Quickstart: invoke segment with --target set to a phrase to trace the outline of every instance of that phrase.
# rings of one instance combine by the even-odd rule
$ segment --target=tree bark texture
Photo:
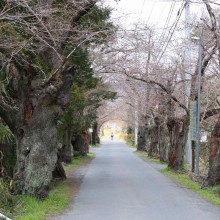
[[[59,149],[60,162],[61,161],[65,163],[67,163],[67,164],[72,162],[72,159],[73,155],[71,150],[72,148],[71,139],[72,141],[72,129],[73,128],[70,127],[66,128],[66,129],[64,134],[62,147],[63,148]]]
[[[212,185],[219,184],[220,182],[220,118],[219,118],[212,132],[211,133],[210,147],[209,152],[209,170],[207,179],[208,183],[208,185]]]
[[[140,126],[138,130],[139,130],[138,135],[138,139],[137,150],[140,151],[144,151],[148,150],[146,148],[147,141],[146,140],[147,133],[146,135],[147,131],[147,130],[145,126]]]
[[[168,112],[172,111],[172,102],[170,98],[163,98],[166,97],[166,94],[162,92],[160,92],[160,99],[158,109],[158,129],[159,129],[158,133],[159,149],[159,153],[160,161],[163,162],[167,162],[167,150],[166,135],[165,122],[167,118]],[[170,92],[172,86],[171,86],[168,81],[168,88]]]
[[[160,144],[160,127],[161,123],[160,116],[159,118],[158,116],[154,118],[154,123],[155,123],[151,130],[149,135],[150,141],[148,152],[148,155],[151,157],[158,157]]]
[[[163,123],[161,123],[159,127],[159,136],[158,134],[159,140],[158,139],[159,143],[159,153],[160,161],[162,162],[166,162],[167,160],[167,148],[165,138],[165,128]]]
[[[93,145],[100,144],[100,139],[98,133],[98,124],[96,121],[93,125],[93,131],[91,135],[92,135],[92,143]]]
[[[170,147],[168,155],[168,166],[173,169],[178,169],[183,167],[184,159],[184,152],[187,139],[188,129],[189,126],[188,125],[189,121],[187,116],[184,117],[180,119],[178,118],[169,118],[167,123],[168,131],[169,129],[170,143]]]
[[[87,130],[86,129],[82,129],[79,133],[76,134],[72,141],[73,148],[74,152],[74,155],[85,155],[90,152],[89,151],[90,136]]]
[[[13,172],[16,161],[16,145],[13,140],[12,142],[7,142],[3,144],[0,144],[0,178],[5,178],[5,179],[14,177],[13,176]]]
[[[158,155],[158,150],[159,138],[158,140],[159,136],[159,129],[158,124],[155,124],[152,128],[149,135],[150,141],[149,149],[148,152],[148,156],[151,157],[157,157]]]
[[[4,170],[3,161],[4,155],[2,151],[0,149],[0,178],[3,178],[4,176]]]
[[[58,158],[54,171],[52,173],[53,179],[66,179],[66,174],[64,169],[59,158]]]
[[[70,68],[62,73],[46,82],[36,86],[34,79],[35,72],[31,65],[28,69],[29,76],[27,85],[20,84],[24,88],[21,92],[19,101],[21,100],[19,113],[17,123],[17,131],[16,135],[17,143],[17,161],[14,174],[14,189],[16,194],[30,194],[38,197],[42,199],[48,195],[49,187],[53,176],[52,175],[53,171],[57,168],[58,159],[57,155],[58,151],[58,145],[57,122],[58,117],[61,112],[61,107],[65,107],[68,103],[71,92],[71,87],[73,80],[72,73],[72,69]]]

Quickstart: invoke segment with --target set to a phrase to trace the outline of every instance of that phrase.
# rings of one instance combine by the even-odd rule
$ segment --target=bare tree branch
[[[124,71],[124,73],[127,77],[143,82],[149,84],[153,84],[159,86],[172,100],[180,106],[178,107],[180,107],[185,110],[188,115],[189,113],[189,111],[186,106],[181,103],[180,102],[175,96],[171,95],[169,91],[167,90],[165,86],[160,83],[153,80],[146,80],[142,78],[137,78],[139,77],[132,76],[126,73],[128,72]]]
[[[205,112],[202,112],[200,115],[200,120],[203,118],[205,120],[210,117],[211,117],[220,113],[220,108],[216,109],[212,109]]]

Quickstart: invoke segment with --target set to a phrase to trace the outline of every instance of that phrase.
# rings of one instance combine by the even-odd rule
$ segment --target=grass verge
[[[71,200],[71,197],[77,192],[79,187],[79,183],[74,185],[73,183],[74,181],[72,177],[70,176],[70,172],[75,168],[80,165],[84,165],[88,163],[95,157],[90,152],[87,156],[83,156],[75,158],[71,164],[63,166],[67,174],[67,178],[65,181],[59,182],[54,183],[48,197],[43,201],[41,201],[31,196],[24,195],[16,197],[22,202],[17,206],[15,211],[16,215],[13,219],[20,220],[45,220],[48,215],[53,214],[59,214],[67,207]]]
[[[90,145],[90,148],[96,148],[101,147],[101,144],[98,144],[94,145]]]
[[[170,177],[174,180],[192,190],[210,202],[216,205],[219,205],[220,207],[220,187],[219,185],[214,187],[203,187],[198,183],[190,179],[189,175],[187,174],[181,173],[177,173],[173,171],[168,168],[164,168],[166,169],[162,169],[161,172]]]
[[[131,142],[127,140],[126,143],[129,147],[137,149],[137,147]]]
[[[149,157],[147,153],[148,152],[136,151],[135,154],[142,158],[144,160],[145,160],[158,164],[168,164],[166,162],[162,162],[158,159]]]
[[[219,185],[212,187],[205,187],[201,186],[198,182],[193,181],[190,177],[186,169],[185,172],[178,173],[168,168],[164,168],[166,169],[162,169],[161,172],[168,176],[180,184],[192,190],[210,202],[216,205],[219,205],[220,207],[220,185]],[[144,160],[147,160],[154,163],[159,164],[165,164],[167,163],[160,162],[158,159],[150,158],[146,152],[136,151],[135,154],[136,154]]]

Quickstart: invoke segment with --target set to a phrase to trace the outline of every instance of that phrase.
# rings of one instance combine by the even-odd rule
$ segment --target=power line
[[[158,45],[163,45],[161,47],[162,49],[165,43],[164,42],[165,34],[165,30],[168,29],[168,25],[173,12],[174,7],[176,2],[174,1],[176,0],[173,0],[173,1],[170,8],[166,21],[164,25],[163,30],[160,36],[158,41]],[[160,43],[161,41],[161,44]]]
[[[176,19],[171,28],[169,32],[170,36],[168,34],[168,40],[160,56],[159,57],[158,61],[157,62],[157,66],[158,64],[159,63],[167,48],[176,29],[178,23],[183,11],[185,5],[184,0],[182,4],[182,5],[177,14],[177,15]],[[173,31],[172,29],[173,27]]]
[[[173,12],[174,7],[176,2],[174,1],[176,0],[173,0],[172,4],[169,11],[168,16],[164,25],[164,27],[160,37],[159,42],[160,42],[161,37],[162,39],[162,41],[165,35],[164,34],[164,30],[168,28],[168,25]]]
[[[142,1],[142,2],[140,16],[139,14],[138,23],[139,23],[141,16],[143,12],[143,9],[145,4],[145,0]]]
[[[156,1],[155,2],[154,0],[153,5],[151,9],[150,13],[146,21],[148,21],[146,23],[148,24],[151,16],[153,12],[155,7]]]

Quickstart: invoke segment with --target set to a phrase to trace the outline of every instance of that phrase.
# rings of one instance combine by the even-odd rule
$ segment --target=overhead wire
[[[145,5],[145,0],[142,1],[142,2],[140,14],[138,20],[138,24],[139,22],[143,12],[143,9]]]
[[[162,48],[165,43],[164,41],[165,35],[165,30],[169,28],[168,27],[173,11],[173,10],[175,6],[176,1],[174,0],[173,0],[171,6],[167,17],[165,23],[163,27],[162,32],[160,36],[158,41],[158,45],[162,45]]]
[[[166,44],[165,44],[161,54],[160,55],[156,63],[158,65],[167,48],[170,42],[175,31],[180,18],[182,14],[183,10],[185,6],[184,0],[183,1],[183,2],[180,9],[178,11],[176,19],[171,27],[170,31],[169,29],[169,35],[168,33]]]
[[[143,8],[145,4],[145,0],[142,1],[142,2],[140,14],[137,21],[137,24],[136,23],[135,25],[135,29],[134,32],[136,35],[137,31],[138,26],[136,25],[140,23],[139,22],[141,17],[141,16],[143,12]]]
[[[164,34],[164,29],[169,28],[169,26],[168,28],[169,22],[172,16],[173,10],[175,6],[175,2],[176,4],[175,0],[172,0],[172,4],[168,14],[168,18],[167,16],[165,24],[163,28],[159,28],[162,29],[162,33],[160,37],[161,38],[161,42],[163,42],[164,38],[163,32]],[[156,3],[156,1],[154,0],[153,3],[152,8],[151,6],[151,10],[147,19],[147,23],[145,24],[148,24],[151,18],[151,16],[154,10]],[[143,8],[145,3],[145,0],[143,0],[142,4],[141,11],[138,21],[139,21],[141,16],[143,12]],[[137,24],[135,27],[134,33],[136,34],[137,32]],[[164,45],[165,44],[162,44],[162,48]],[[171,25],[170,30],[172,27]],[[159,29],[158,27],[157,29]],[[168,39],[168,36],[167,37]]]
[[[198,20],[199,15],[200,16],[200,18],[202,13],[202,18],[204,13],[204,7],[206,6],[202,5],[201,5],[199,10],[197,10],[197,14],[195,15],[195,19],[193,20]],[[173,42],[174,43],[176,41],[182,40],[180,39],[182,38],[179,38],[175,39],[171,39],[173,40],[169,39],[171,40],[167,43],[166,49],[169,43],[172,44],[173,48],[174,46]],[[163,50],[162,54],[164,54],[165,50]],[[200,14],[201,10],[203,12]],[[159,62],[160,60],[162,58],[159,58]],[[185,28],[186,27],[182,28],[185,29]],[[169,37],[172,38],[172,37],[173,36]],[[192,25],[191,23],[190,25]],[[157,63],[159,63],[158,61]],[[176,31],[176,28],[175,29]],[[175,47],[176,49],[176,46]]]
[[[153,3],[153,7],[152,5],[151,10],[147,19],[146,22],[148,24],[150,19],[155,7],[156,1],[154,0]]]

